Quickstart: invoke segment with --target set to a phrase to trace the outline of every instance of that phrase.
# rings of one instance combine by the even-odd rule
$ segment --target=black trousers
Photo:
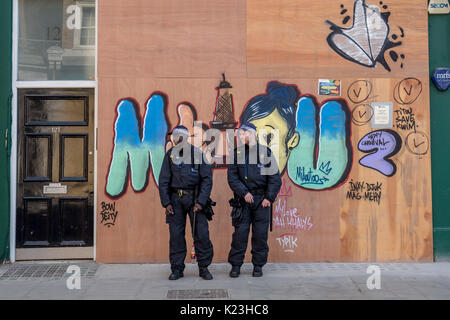
[[[169,225],[170,238],[169,253],[170,262],[172,271],[178,270],[183,271],[185,267],[184,263],[187,252],[185,236],[186,222],[186,216],[189,215],[192,229],[194,221],[194,215],[191,209],[194,202],[193,195],[185,195],[180,198],[177,194],[173,193],[171,196],[171,202],[174,210],[174,214],[166,217],[166,221]],[[213,256],[213,247],[209,235],[209,231],[208,220],[203,212],[197,212],[195,215],[195,219],[194,242],[196,252],[198,267],[207,267],[211,264]]]
[[[262,266],[266,264],[268,255],[269,248],[267,243],[268,237],[268,232],[270,221],[270,207],[264,208],[261,205],[263,198],[262,196],[254,195],[254,203],[247,206],[249,210],[245,210],[240,222],[235,228],[232,238],[231,248],[228,257],[228,261],[231,265],[240,267],[243,263],[248,242],[250,227],[251,225],[252,231],[251,243],[252,245],[252,262],[254,266]]]

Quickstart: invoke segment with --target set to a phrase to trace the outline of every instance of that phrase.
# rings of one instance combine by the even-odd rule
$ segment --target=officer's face
[[[176,145],[183,142],[183,141],[187,141],[188,137],[188,136],[181,134],[173,134],[172,138],[174,145]]]
[[[239,137],[240,141],[244,144],[249,144],[251,133],[249,131],[240,129],[242,130],[239,130]]]

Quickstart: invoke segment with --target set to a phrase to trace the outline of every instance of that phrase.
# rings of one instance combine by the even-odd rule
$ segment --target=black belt
[[[264,188],[258,188],[256,189],[249,189],[249,191],[253,196],[253,194],[260,195],[264,195],[266,191]]]
[[[185,195],[187,195],[194,194],[194,190],[190,189],[176,189],[172,191],[175,192],[180,198],[184,196]]]

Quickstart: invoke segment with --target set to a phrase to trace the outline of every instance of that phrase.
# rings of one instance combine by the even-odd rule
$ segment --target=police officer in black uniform
[[[235,226],[235,230],[232,237],[231,249],[229,253],[228,260],[232,266],[230,277],[238,277],[242,266],[247,246],[250,227],[252,227],[252,249],[253,277],[259,277],[263,276],[262,267],[266,264],[269,249],[267,244],[269,227],[271,216],[271,205],[275,200],[281,188],[281,179],[276,161],[270,149],[258,143],[256,136],[256,127],[250,123],[244,123],[239,130],[239,135],[242,145],[234,150],[234,163],[229,165],[227,175],[229,185],[234,193],[235,199],[239,199],[245,209]]]
[[[185,237],[186,217],[188,213],[194,233],[194,242],[199,270],[199,276],[206,280],[214,279],[208,269],[213,257],[213,247],[209,237],[208,220],[202,210],[206,205],[212,189],[212,173],[211,166],[204,161],[203,153],[188,142],[189,130],[183,126],[178,126],[172,131],[172,136],[175,146],[168,151],[164,157],[159,178],[159,192],[162,205],[166,210],[166,221],[169,225],[170,237],[170,260],[172,272],[168,280],[176,280],[183,276],[184,266],[187,251]]]

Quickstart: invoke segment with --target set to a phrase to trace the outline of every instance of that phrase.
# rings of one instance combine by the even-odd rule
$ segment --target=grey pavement
[[[185,277],[175,281],[168,281],[169,266],[162,264],[100,264],[84,261],[68,261],[48,262],[23,262],[7,265],[0,265],[0,299],[159,299],[168,299],[168,292],[170,297],[184,297],[198,299],[231,299],[235,300],[258,299],[307,299],[450,299],[450,262],[428,263],[376,263],[372,264],[380,267],[380,289],[368,289],[367,281],[371,274],[366,273],[369,263],[270,263],[264,267],[264,277],[256,278],[251,277],[252,268],[251,264],[244,264],[239,278],[233,279],[228,276],[230,267],[226,264],[213,264],[210,268],[215,280],[205,281],[198,277],[198,267],[194,264],[186,264]],[[70,274],[64,273],[68,265],[78,265],[81,271],[80,289],[68,290],[66,283]]]

